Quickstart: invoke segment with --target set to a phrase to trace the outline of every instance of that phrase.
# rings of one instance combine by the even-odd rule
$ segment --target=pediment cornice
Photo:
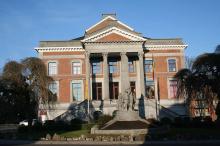
[[[112,27],[110,28],[102,31],[93,35],[91,35],[82,40],[82,42],[87,42],[87,41],[91,42],[95,41],[94,42],[106,36],[114,33],[118,35],[122,36],[132,41],[145,41],[146,39],[140,36],[133,34],[129,32],[116,27]]]

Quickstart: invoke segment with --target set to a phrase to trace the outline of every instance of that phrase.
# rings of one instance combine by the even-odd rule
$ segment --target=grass
[[[198,135],[202,135],[200,134],[205,135],[220,135],[220,132],[218,128],[171,128],[169,133],[172,135],[177,134],[177,133],[180,134],[185,134]]]
[[[67,138],[72,137],[80,137],[81,135],[85,135],[89,134],[90,130],[77,130],[75,131],[71,131],[59,133],[60,136],[67,137]]]

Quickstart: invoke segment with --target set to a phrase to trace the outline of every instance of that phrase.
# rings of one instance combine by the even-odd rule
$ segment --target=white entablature
[[[37,47],[34,49],[38,52],[65,52],[68,51],[66,52],[71,51],[85,51],[82,46],[78,46],[80,47]]]

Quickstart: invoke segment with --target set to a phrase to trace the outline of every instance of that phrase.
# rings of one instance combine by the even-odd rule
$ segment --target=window
[[[128,63],[128,68],[130,73],[131,73],[135,72],[134,61],[135,60],[129,60]]]
[[[95,74],[101,74],[101,70],[102,72],[101,67],[101,62],[99,61],[95,62],[92,62],[92,73]]]
[[[117,61],[110,61],[109,64],[109,73],[117,73],[118,72]]]
[[[177,81],[175,80],[169,80],[169,97],[172,98],[176,98],[177,92]]]
[[[72,62],[72,73],[75,74],[81,74],[81,63],[79,62]]]
[[[174,59],[169,59],[168,62],[168,66],[169,72],[176,72],[176,60]]]
[[[54,94],[57,94],[58,92],[58,86],[56,82],[51,82],[53,83],[49,83],[49,87],[48,87],[50,91]]]
[[[51,75],[56,75],[57,73],[57,63],[55,62],[49,62],[48,65],[48,74]]]
[[[148,73],[153,71],[153,60],[144,60],[144,65],[145,73]]]
[[[146,80],[145,85],[145,89],[146,93],[145,93],[147,98],[151,98],[151,99],[155,98],[155,85],[153,80]]]
[[[72,97],[73,101],[81,101],[82,97],[82,87],[81,83],[72,83]]]
[[[93,83],[92,86],[92,95],[93,93],[92,99],[95,100],[101,100],[102,98],[102,83]]]

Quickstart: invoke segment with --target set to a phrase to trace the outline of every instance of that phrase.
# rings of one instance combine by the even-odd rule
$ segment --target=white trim
[[[83,101],[85,96],[84,95],[84,84],[82,79],[75,79],[71,81],[70,84],[70,102],[79,102]],[[73,101],[72,94],[72,84],[74,83],[80,83],[81,85],[81,100],[77,101]]]
[[[86,32],[90,30],[101,23],[109,18],[113,20],[117,20],[115,18],[111,16],[108,16],[106,17],[97,23],[87,29],[86,28]]]
[[[187,45],[145,45],[146,50],[174,50],[179,49],[183,50],[187,47],[189,46]]]
[[[33,48],[38,52],[59,52],[74,51],[85,51],[82,46],[77,46],[79,47],[39,47]]]
[[[166,59],[167,65],[167,72],[170,73],[176,73],[178,70],[178,65],[177,61],[178,61],[177,57],[169,57]],[[174,59],[175,61],[176,66],[176,70],[174,71],[169,71],[169,61],[170,59]]]
[[[152,57],[152,55],[155,56],[184,56],[184,54],[182,53],[146,53],[145,52],[144,57],[150,58],[148,57]]]
[[[59,74],[58,71],[58,60],[48,60],[47,63],[47,75],[52,76],[50,77],[57,76]],[[56,74],[49,74],[49,63],[56,63]]]
[[[132,28],[120,21],[117,21],[118,23],[124,26],[132,31],[134,31],[134,29]]]
[[[106,20],[110,18],[110,19],[115,20],[117,20],[118,23],[124,26],[132,31],[134,30],[134,29],[128,26],[120,21],[119,21],[113,17],[112,16],[108,16],[106,17],[97,23],[87,29],[86,28],[86,32],[90,30],[98,25]]]
[[[85,57],[85,55],[44,55],[46,56],[41,56],[42,59],[62,59],[67,58],[74,59],[72,58],[77,59],[84,59]]]
[[[152,72],[153,74],[153,64],[155,60],[153,60],[152,55],[150,56],[146,56],[148,57],[144,56],[146,58],[144,58],[143,62],[144,68],[144,72],[145,74],[149,74],[149,73],[153,75]],[[152,71],[150,72],[145,72],[145,60],[149,60],[152,61]]]
[[[82,60],[80,59],[73,59],[71,62],[71,75],[75,76],[82,75]],[[80,64],[80,74],[73,74],[73,63],[77,63],[78,61]]]
[[[91,36],[82,40],[82,42],[89,41],[95,41],[108,35],[112,33],[115,33],[125,37],[132,40],[133,41],[145,41],[146,39],[137,35],[135,35],[123,30],[116,27],[112,27],[108,29],[97,34]]]

